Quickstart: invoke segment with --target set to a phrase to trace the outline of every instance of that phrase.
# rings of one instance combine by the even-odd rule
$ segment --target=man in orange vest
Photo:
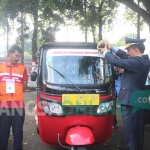
[[[7,150],[8,146],[8,141],[10,133],[10,128],[12,127],[13,138],[14,140],[13,145],[13,149],[16,150],[22,150],[23,132],[23,127],[25,115],[24,102],[24,92],[27,85],[27,83],[28,77],[26,67],[22,64],[18,63],[22,53],[22,49],[18,46],[14,45],[9,49],[8,53],[8,57],[6,61],[0,63],[0,150]]]

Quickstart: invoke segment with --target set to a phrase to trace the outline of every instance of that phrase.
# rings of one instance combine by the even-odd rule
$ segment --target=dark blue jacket
[[[144,89],[147,76],[149,71],[149,67],[150,63],[148,55],[144,55],[141,57],[129,57],[128,59],[128,55],[123,51],[121,50],[117,50],[119,51],[115,54],[121,58],[116,57],[116,56],[109,52],[106,53],[105,58],[107,61],[113,65],[121,68],[124,69],[124,72],[122,76],[121,82],[121,86],[119,94],[118,99],[121,105],[122,104],[127,105],[131,105],[130,98],[131,93],[135,91],[142,90]]]

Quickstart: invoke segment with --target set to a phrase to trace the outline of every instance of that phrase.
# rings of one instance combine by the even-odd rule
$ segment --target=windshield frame
[[[45,76],[46,70],[46,64],[47,66],[45,59],[46,61],[46,57],[47,51],[48,51],[52,49],[56,49],[54,48],[46,48],[48,49],[44,50],[43,54],[42,65],[42,78],[44,85],[55,86],[59,86],[72,88],[73,86],[72,84],[68,82],[67,84],[60,84],[49,82],[47,82],[45,77],[47,76]],[[112,70],[113,72],[112,68],[113,68],[111,64],[109,64],[111,69],[111,73],[110,80],[108,82],[101,84],[94,84],[96,83],[88,84],[82,84],[72,83],[78,86],[79,87],[88,87],[86,86],[93,87],[98,87],[107,85],[111,83],[112,83],[113,75]],[[106,60],[103,58],[105,57],[98,57],[102,59],[103,59],[104,63]],[[103,67],[103,71],[105,72],[105,67]],[[64,48],[67,49],[69,48]],[[79,49],[78,47],[77,49]]]

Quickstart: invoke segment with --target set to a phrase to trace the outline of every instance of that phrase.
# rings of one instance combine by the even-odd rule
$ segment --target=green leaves
[[[140,0],[139,6],[138,7],[137,0],[115,0],[117,1],[124,4],[125,5],[134,11],[134,12],[139,13],[139,15],[143,17],[143,19],[148,23],[146,24],[150,25],[150,1],[148,0]]]

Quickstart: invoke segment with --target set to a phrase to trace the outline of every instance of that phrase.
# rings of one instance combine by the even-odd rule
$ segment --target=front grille
[[[63,107],[63,109],[64,115],[68,115],[66,116],[73,115],[92,115],[96,114],[96,113],[98,106],[67,106]]]

